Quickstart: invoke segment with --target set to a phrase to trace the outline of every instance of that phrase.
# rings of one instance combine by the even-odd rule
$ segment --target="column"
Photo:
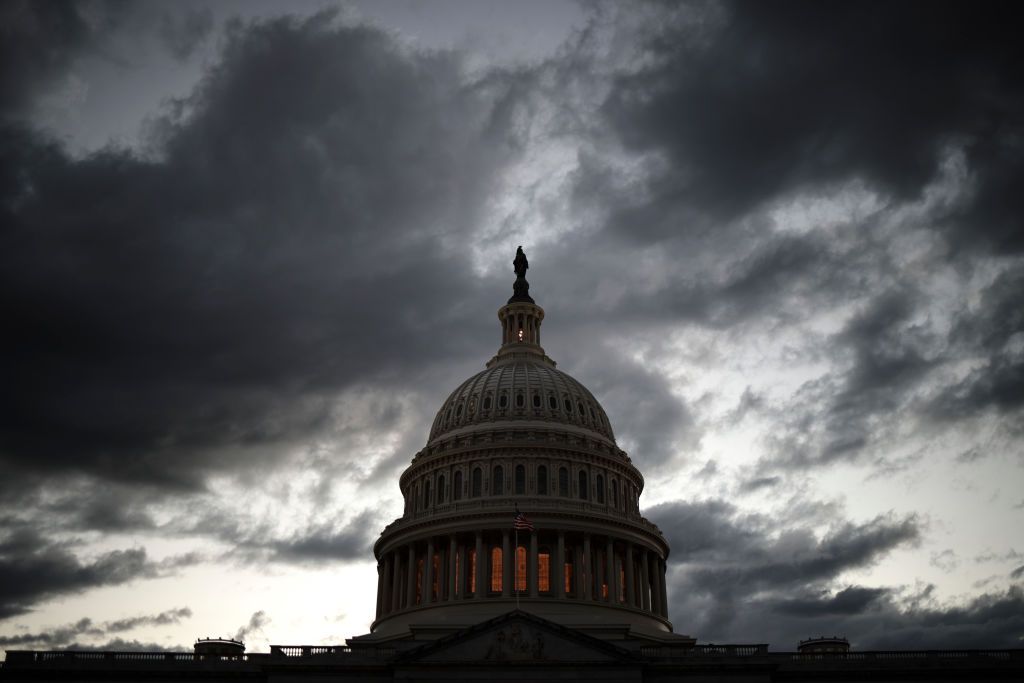
[[[392,551],[393,576],[392,579],[392,597],[390,611],[394,612],[402,608],[401,599],[401,559],[399,555],[399,550]]]
[[[455,599],[456,595],[457,578],[456,573],[456,563],[457,543],[455,533],[449,539],[449,545],[447,561],[448,565],[447,585],[448,589],[447,600],[451,601]]]
[[[665,560],[659,558],[659,578],[661,602],[661,612],[662,616],[667,618],[668,614],[666,575],[667,567]]]
[[[625,569],[626,593],[626,602],[631,607],[636,607],[636,596],[634,582],[633,547],[631,542],[626,542]]]
[[[408,548],[408,559],[406,583],[407,589],[405,607],[411,607],[415,605],[415,600],[416,588],[415,584],[416,572],[416,555],[414,545],[410,544]]]
[[[612,603],[616,602],[616,598],[618,585],[618,578],[615,574],[613,541],[611,537],[607,537],[606,542],[606,554],[605,561],[606,569],[605,578],[608,588],[607,602]]]
[[[530,597],[538,597],[538,549],[537,536],[535,531],[530,531],[530,540],[527,572],[529,592]]]
[[[510,551],[511,545],[509,529],[505,529],[502,533],[502,597],[511,597],[512,588],[514,583],[514,554]]]
[[[585,600],[593,600],[593,587],[594,583],[592,577],[592,559],[591,538],[589,533],[584,533],[583,559],[582,566],[584,569],[584,576],[580,577],[583,582],[583,596]]]
[[[584,595],[584,578],[586,574],[584,570],[583,551],[582,546],[579,545],[577,540],[577,544],[574,549],[574,596],[577,599],[583,599]]]
[[[459,559],[459,565],[456,578],[459,596],[464,600],[467,596],[467,591],[468,552],[466,544],[462,543],[458,547]]]
[[[641,571],[641,608],[645,611],[651,611],[651,596],[650,592],[651,588],[649,572],[649,567],[648,552],[645,550],[641,552],[641,560],[642,564]]]
[[[559,531],[557,537],[557,542],[554,562],[555,564],[555,569],[552,573],[553,579],[556,583],[555,590],[555,594],[558,599],[563,599],[565,596],[565,543],[564,532]]]
[[[430,604],[432,601],[433,577],[433,564],[434,546],[433,539],[428,539],[427,550],[424,560],[423,580],[422,591],[422,604]]]
[[[482,599],[486,592],[486,588],[484,585],[484,569],[486,565],[483,548],[483,539],[481,531],[477,531],[475,538],[475,565],[475,586],[474,599]]]
[[[379,561],[377,567],[378,576],[377,585],[376,611],[375,618],[379,618],[382,612],[383,606],[384,585],[386,574],[386,570],[384,566],[384,562]]]
[[[656,554],[651,556],[651,568],[652,574],[651,578],[652,594],[652,612],[659,615],[661,614],[661,585],[658,576],[659,559]]]

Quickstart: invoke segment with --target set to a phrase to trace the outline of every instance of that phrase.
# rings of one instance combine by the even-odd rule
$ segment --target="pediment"
[[[519,663],[571,662],[584,663],[620,663],[634,661],[630,653],[609,643],[521,611],[514,611],[452,634],[402,655],[403,663],[512,662]]]

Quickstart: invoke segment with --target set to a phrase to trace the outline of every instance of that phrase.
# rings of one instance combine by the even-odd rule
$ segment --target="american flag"
[[[517,511],[513,523],[513,528],[517,530],[527,530],[534,531],[534,526],[526,517],[523,513]]]

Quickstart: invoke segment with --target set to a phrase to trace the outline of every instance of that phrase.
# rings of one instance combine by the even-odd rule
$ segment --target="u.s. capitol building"
[[[701,645],[670,622],[665,573],[670,548],[660,530],[639,512],[644,477],[616,442],[610,419],[590,390],[558,368],[540,346],[544,311],[529,294],[526,254],[516,252],[514,294],[498,312],[502,344],[485,369],[461,383],[439,407],[426,443],[399,479],[405,514],[386,527],[374,547],[378,570],[376,613],[370,632],[336,646],[272,645],[270,653],[246,653],[242,642],[202,639],[190,653],[8,651],[0,680],[125,681],[330,681],[513,681],[819,681],[1024,680],[1024,650],[851,651],[843,638],[810,639],[793,652],[770,652],[764,644]]]

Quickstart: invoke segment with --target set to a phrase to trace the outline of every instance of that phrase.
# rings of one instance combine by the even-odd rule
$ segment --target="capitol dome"
[[[483,370],[458,385],[438,409],[425,445],[398,480],[405,501],[403,516],[387,526],[373,548],[378,562],[377,614],[369,638],[386,640],[424,632],[442,635],[516,609],[604,637],[644,634],[646,638],[677,638],[667,618],[665,563],[670,548],[658,528],[640,514],[639,500],[645,481],[626,453],[617,446],[608,416],[593,394],[581,383],[560,370],[539,344],[544,311],[531,297],[525,276],[528,264],[521,249],[516,253],[513,295],[498,311],[502,344]]]

